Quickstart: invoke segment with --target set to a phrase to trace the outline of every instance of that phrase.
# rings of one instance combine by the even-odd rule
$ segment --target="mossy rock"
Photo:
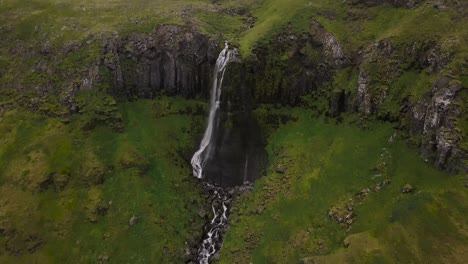
[[[6,175],[11,175],[14,182],[18,182],[28,190],[34,192],[40,192],[46,190],[51,183],[51,175],[48,169],[48,160],[46,154],[43,152],[38,150],[28,154],[25,158],[12,163],[8,169],[8,174]]]
[[[142,174],[149,170],[150,164],[148,160],[132,145],[128,144],[124,144],[120,147],[117,159],[118,168],[119,167],[123,169],[128,169],[133,168],[138,170]]]
[[[106,170],[106,166],[103,163],[96,159],[96,157],[92,157],[86,161],[83,166],[81,170],[82,178],[88,185],[95,185],[104,183]]]
[[[109,208],[109,203],[105,202],[102,197],[102,190],[96,187],[92,187],[88,192],[88,201],[85,207],[87,219],[92,223],[94,223],[98,222],[98,217],[101,215],[105,215],[107,212]]]
[[[63,173],[57,173],[52,176],[53,183],[56,190],[59,191],[64,189],[68,183],[71,177],[71,175]]]

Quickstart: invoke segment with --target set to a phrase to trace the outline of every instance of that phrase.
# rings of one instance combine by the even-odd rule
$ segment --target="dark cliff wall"
[[[300,106],[314,109],[327,116],[336,117],[343,112],[353,112],[359,114],[364,123],[367,118],[375,118],[393,123],[420,152],[424,159],[441,169],[456,173],[468,171],[467,161],[468,153],[463,145],[465,134],[462,124],[466,111],[465,100],[467,92],[453,70],[445,70],[451,59],[451,53],[432,40],[403,42],[392,39],[380,40],[357,52],[348,55],[332,33],[326,31],[319,23],[312,22],[309,34],[295,34],[287,29],[255,48],[251,57],[243,61],[241,65],[230,68],[225,89],[234,105],[266,103]]]
[[[321,114],[337,118],[344,111],[358,113],[363,120],[372,117],[395,123],[395,127],[404,132],[426,160],[433,163],[439,168],[454,172],[468,171],[466,163],[467,152],[463,145],[463,131],[458,124],[466,110],[462,101],[466,90],[460,81],[443,70],[451,60],[450,53],[442,49],[435,41],[405,42],[384,39],[352,53],[344,50],[334,35],[316,22],[312,22],[309,33],[298,34],[288,29],[257,45],[251,56],[229,66],[225,79],[222,98],[224,111],[249,111],[260,103],[267,103],[300,106],[315,109]],[[99,75],[110,83],[110,93],[123,99],[152,98],[159,95],[181,95],[187,97],[203,96],[207,98],[211,90],[212,69],[220,48],[215,42],[191,28],[164,24],[151,34],[135,34],[124,38],[114,35],[106,39],[104,49],[99,68]],[[400,83],[413,78],[424,81]]]
[[[117,35],[110,38],[106,41],[104,49],[103,64],[110,73],[112,85],[110,91],[114,96],[128,98],[152,98],[158,95],[182,95],[188,97],[192,97],[199,94],[207,94],[209,90],[212,68],[217,56],[217,45],[207,37],[190,28],[172,25],[162,25],[152,34],[134,34],[122,39]]]

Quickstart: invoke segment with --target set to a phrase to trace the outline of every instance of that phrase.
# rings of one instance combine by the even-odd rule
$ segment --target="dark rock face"
[[[255,101],[253,97],[254,87],[250,86],[247,80],[248,74],[245,68],[245,64],[232,62],[228,66],[224,78],[220,103],[220,112],[217,118],[213,136],[213,142],[215,145],[214,152],[208,159],[204,168],[206,180],[213,184],[224,187],[241,186],[247,183],[252,183],[261,176],[262,170],[267,166],[267,154],[265,150],[265,140],[257,120],[255,116],[252,112],[255,106]]]
[[[456,129],[455,119],[461,117],[461,112],[456,101],[459,99],[457,95],[462,89],[461,83],[446,76],[443,76],[434,83],[431,93],[423,100],[414,105],[409,112],[411,122],[408,129],[411,135],[416,136],[423,135],[421,143],[421,153],[425,159],[432,162],[439,168],[454,172],[464,171],[468,171],[468,167],[461,161],[468,159],[468,153],[458,146],[462,139],[460,134]]]
[[[359,65],[360,71],[357,86],[357,104],[356,108],[362,115],[367,116],[381,113],[383,104],[391,91],[389,90],[393,81],[405,71],[412,70],[420,71],[425,70],[429,74],[436,74],[440,76],[437,81],[433,83],[431,91],[416,102],[411,105],[408,101],[397,102],[402,105],[401,112],[396,118],[401,124],[404,119],[408,124],[401,125],[403,129],[407,130],[411,136],[419,140],[418,144],[425,159],[433,163],[439,168],[453,172],[468,171],[467,166],[461,161],[467,158],[467,152],[460,148],[461,136],[456,129],[455,120],[461,117],[461,110],[456,102],[461,99],[458,95],[462,88],[461,83],[449,77],[441,75],[441,71],[450,60],[450,54],[442,49],[435,43],[430,42],[418,43],[409,43],[399,46],[392,44],[390,40],[382,40],[369,47],[363,55],[362,61]]]
[[[127,98],[139,97],[150,98],[163,94],[174,95],[193,96],[200,93],[207,94],[209,90],[212,66],[216,58],[217,45],[207,37],[188,27],[172,25],[162,25],[153,33],[148,35],[134,34],[122,39],[117,35],[110,37],[105,44],[103,63],[110,72],[112,83],[112,92],[115,96]]]
[[[344,92],[341,90],[333,90],[331,95],[330,104],[330,116],[333,117],[337,117],[341,114],[340,113],[344,112],[345,100]]]
[[[323,51],[329,62],[329,63],[333,64],[336,68],[340,68],[340,67],[345,65],[348,61],[347,57],[346,57],[343,49],[334,35],[326,30],[326,29],[317,22],[313,21],[311,27],[311,33],[314,39],[318,41],[323,45],[324,51]]]
[[[287,28],[284,32],[273,37],[269,43],[256,46],[253,51],[253,58],[245,62],[246,78],[247,85],[252,87],[255,101],[261,103],[278,103],[286,105],[298,105],[301,101],[301,97],[317,90],[332,79],[335,70],[343,67],[348,63],[344,51],[333,34],[329,33],[321,26],[317,23],[313,23],[310,32],[297,35],[291,32]],[[278,56],[283,53],[286,56]]]
[[[419,140],[418,144],[422,155],[426,160],[432,162],[439,168],[453,172],[468,171],[467,166],[461,161],[467,158],[467,152],[459,147],[462,138],[455,128],[454,120],[461,116],[461,111],[455,102],[460,99],[459,92],[462,88],[460,82],[446,77],[441,77],[433,85],[433,90],[415,103],[409,103],[409,98],[403,98],[403,102],[393,102],[402,106],[400,112],[387,113],[384,107],[389,100],[395,100],[394,81],[407,71],[425,71],[429,74],[442,76],[441,72],[451,59],[450,53],[444,50],[433,41],[395,44],[391,39],[384,39],[370,45],[353,57],[346,54],[335,37],[319,24],[313,21],[310,34],[294,35],[287,31],[274,37],[267,45],[254,48],[254,60],[245,63],[246,84],[254,95],[253,103],[277,103],[293,105],[301,104],[301,96],[315,94],[314,101],[325,98],[329,100],[329,111],[324,113],[336,118],[344,111],[356,111],[365,116],[376,115],[385,120],[397,121],[401,123],[401,128]],[[347,94],[339,87],[333,86],[333,75],[344,67],[359,69],[354,94]],[[401,6],[405,2],[409,6],[419,3],[413,1],[393,2]],[[291,54],[288,58],[281,57],[277,54]]]

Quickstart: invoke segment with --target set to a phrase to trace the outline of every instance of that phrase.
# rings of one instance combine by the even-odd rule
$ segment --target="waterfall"
[[[213,135],[215,131],[215,126],[220,105],[220,100],[224,75],[227,65],[237,57],[237,49],[229,49],[229,45],[225,41],[225,46],[219,55],[214,69],[210,103],[210,109],[208,119],[208,124],[199,148],[193,156],[191,162],[193,169],[193,175],[198,178],[203,178],[203,169],[207,161],[213,153],[214,148]],[[220,248],[222,244],[222,236],[227,227],[228,219],[228,206],[230,202],[230,195],[222,188],[205,183],[206,188],[213,191],[213,200],[212,204],[213,218],[209,224],[205,227],[207,231],[206,236],[201,245],[198,251],[198,260],[200,264],[208,264],[210,259]]]
[[[237,53],[237,49],[229,49],[228,42],[225,42],[225,47],[218,56],[214,70],[210,104],[210,110],[208,120],[208,124],[199,148],[192,158],[191,162],[193,169],[193,175],[198,178],[203,178],[203,169],[208,157],[209,157],[213,150],[213,146],[212,141],[216,118],[220,104],[220,100],[224,75],[226,68],[229,62],[236,58]]]

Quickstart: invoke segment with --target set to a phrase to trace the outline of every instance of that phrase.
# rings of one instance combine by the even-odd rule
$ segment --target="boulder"
[[[406,184],[402,187],[401,192],[407,194],[405,193],[410,193],[414,191],[414,187],[413,186],[409,184]]]

